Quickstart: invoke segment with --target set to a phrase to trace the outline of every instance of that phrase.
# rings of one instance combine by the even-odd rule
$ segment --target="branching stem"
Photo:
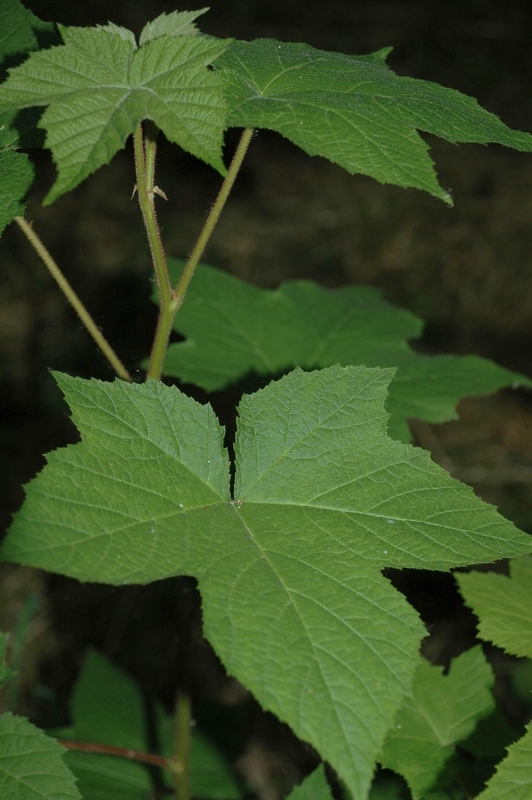
[[[232,161],[222,185],[175,290],[171,289],[165,261],[165,276],[159,275],[158,268],[154,263],[159,290],[160,306],[159,319],[150,358],[147,376],[159,380],[161,376],[170,334],[175,316],[182,304],[196,268],[218,220],[233,186],[241,166],[253,134],[253,129],[245,129],[234,154]],[[136,159],[144,158],[144,151],[142,147],[135,144],[135,151]],[[151,234],[146,225],[149,239]],[[153,258],[154,250],[150,242]],[[153,205],[153,191],[151,201]]]
[[[76,312],[84,326],[111,365],[118,376],[124,380],[131,381],[131,376],[95,323],[93,319],[65,277],[55,261],[31,226],[25,218],[15,216],[14,220],[19,226],[28,240],[40,257],[70,304]]]
[[[154,182],[157,130],[153,124],[146,125],[146,136],[140,123],[136,127],[133,138],[136,179],[136,188],[152,259],[152,263],[157,283],[161,308],[166,308],[171,300],[171,287],[168,273],[167,264],[156,215],[154,195]]]

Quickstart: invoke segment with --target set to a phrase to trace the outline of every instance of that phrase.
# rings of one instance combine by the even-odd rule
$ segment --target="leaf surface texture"
[[[335,367],[309,374],[298,370],[240,402],[236,446],[235,501],[230,499],[228,455],[222,444],[224,433],[209,406],[201,406],[174,388],[153,381],[145,385],[88,381],[58,375],[83,441],[50,454],[48,467],[28,487],[27,499],[1,549],[2,557],[88,580],[119,584],[150,581],[178,574],[195,575],[202,595],[205,633],[230,673],[242,681],[265,707],[279,716],[336,768],[355,796],[365,797],[389,722],[407,692],[418,661],[417,651],[424,629],[414,610],[381,574],[384,566],[441,569],[529,552],[529,539],[430,461],[428,454],[387,438],[383,405],[392,370]]]

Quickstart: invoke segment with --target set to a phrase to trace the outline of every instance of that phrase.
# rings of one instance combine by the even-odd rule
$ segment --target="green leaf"
[[[293,789],[286,800],[333,800],[333,796],[329,785],[327,781],[323,765],[321,765],[302,781],[300,785]]]
[[[425,81],[396,76],[384,63],[390,48],[363,57],[321,51],[304,44],[283,43],[273,40],[264,39],[251,42],[235,41],[214,67],[227,84],[226,93],[229,109],[228,125],[273,129],[282,134],[310,155],[322,155],[352,173],[364,173],[382,182],[423,189],[451,204],[450,195],[439,186],[427,146],[417,131],[431,133],[453,142],[495,142],[521,150],[532,151],[532,136],[510,130],[497,117],[478,106],[476,101],[453,90]]]
[[[7,150],[0,152],[0,184],[2,188],[0,195],[0,236],[8,224],[17,216],[21,216],[24,212],[26,204],[25,198],[31,186],[34,175],[34,170],[26,155]]]
[[[19,798],[23,800],[83,800],[76,787],[74,777],[63,761],[64,748],[25,719],[7,713],[0,715],[0,798]]]
[[[191,743],[191,782],[192,792],[195,797],[208,798],[212,800],[237,800],[244,794],[229,765],[217,748],[207,736],[203,735],[202,731],[195,728],[192,734]],[[167,736],[167,752],[170,753],[173,742],[172,737]],[[173,735],[173,729],[169,732]],[[173,719],[169,719],[173,724]]]
[[[428,661],[421,660],[416,670],[411,691],[404,701],[400,711],[396,717],[394,727],[387,736],[380,761],[382,765],[402,775],[406,780],[415,800],[420,800],[432,790],[445,787],[454,776],[455,746],[471,735],[479,720],[489,715],[495,706],[491,689],[494,682],[493,675],[479,645],[453,660],[448,675],[443,675],[443,668],[431,665]]]
[[[72,772],[75,776],[84,800],[134,800],[144,800],[149,796],[153,787],[146,768],[140,764],[123,758],[73,750],[69,750],[65,755],[65,761]],[[75,738],[67,730],[65,738]]]
[[[520,740],[509,747],[507,757],[498,765],[496,775],[489,781],[487,789],[478,796],[478,800],[529,800],[532,783],[532,723],[530,723],[525,734]]]
[[[29,52],[54,43],[58,38],[51,23],[43,22],[17,0],[2,0],[0,8],[0,80],[4,79],[6,71],[25,58]],[[31,136],[30,132],[34,131],[37,120],[35,113],[20,114],[17,110],[8,111],[0,105],[0,148],[32,145],[37,142],[35,135]]]
[[[193,21],[208,11],[208,7],[194,11],[163,13],[146,25],[140,35],[139,42],[141,46],[147,42],[162,36],[177,36],[190,35],[194,36],[198,34],[198,30]]]
[[[14,152],[12,148],[29,145],[35,143],[34,131],[36,120],[35,114],[20,114],[15,110],[8,111],[0,105],[0,184],[2,188],[0,199],[0,236],[13,217],[24,214],[26,198],[34,178],[34,170],[27,157],[21,153]],[[24,8],[18,0],[2,0],[0,8],[0,74],[4,73],[6,68],[21,60],[29,51],[34,50],[53,39],[53,25],[40,20],[30,11]]]
[[[511,675],[509,676],[512,688],[512,692],[516,695],[520,702],[528,706],[532,706],[532,659],[528,658],[515,665]]]
[[[479,618],[478,630],[482,638],[495,644],[513,655],[532,658],[532,557],[527,556],[510,562],[510,577],[492,572],[482,573],[476,571],[455,576],[466,605],[471,608]]]
[[[434,464],[425,452],[389,439],[385,433],[384,399],[392,371],[336,367],[313,373],[294,372],[240,403],[236,444],[235,502],[230,502],[227,452],[223,449],[223,432],[211,409],[156,381],[141,385],[58,377],[82,436],[82,442],[49,454],[47,468],[27,488],[27,498],[0,550],[2,557],[85,579],[114,583],[145,582],[180,573],[197,577],[202,597],[205,633],[228,670],[252,691],[260,703],[287,723],[329,761],[357,799],[367,795],[376,758],[394,714],[409,689],[424,628],[413,609],[380,573],[384,567],[441,569],[530,552],[530,539]]]
[[[144,752],[148,750],[144,699],[139,686],[123,671],[94,651],[89,651],[75,688],[71,704],[73,722],[68,731],[61,732],[61,737],[109,745]],[[117,757],[69,750],[67,761],[78,780],[83,797],[87,800],[140,800],[148,795],[152,786],[148,771],[141,763]],[[240,788],[229,766],[214,746],[198,728],[194,728],[191,737],[191,787],[195,797],[236,800],[241,796]],[[157,738],[161,744],[161,753],[169,757],[173,752],[173,716],[166,714],[157,703],[154,712]]]
[[[175,329],[187,337],[185,342],[169,345],[164,372],[211,391],[220,390],[251,375],[270,377],[298,366],[306,370],[327,367],[335,364],[398,368],[386,405],[390,414],[389,435],[407,443],[412,438],[406,420],[413,417],[437,424],[457,417],[456,404],[462,396],[487,394],[514,383],[532,385],[527,378],[476,356],[426,356],[412,350],[408,341],[421,336],[423,322],[412,314],[385,301],[378,290],[371,287],[346,287],[332,291],[307,281],[288,281],[274,291],[257,288],[221,271],[202,265],[197,270],[175,324]],[[173,282],[177,281],[182,264],[174,260],[171,264]]]
[[[26,55],[28,51],[36,50],[44,44],[52,42],[54,37],[54,25],[41,20],[17,0],[2,0],[0,11],[0,62],[4,65],[6,61],[10,63]]]
[[[479,619],[478,631],[481,637],[514,655],[532,658],[532,557],[526,556],[510,561],[510,576],[492,572],[482,573],[477,571],[455,575],[466,605],[472,609]],[[530,724],[524,736],[508,748],[508,756],[498,765],[496,775],[489,781],[487,789],[478,796],[483,800],[528,800],[532,783],[532,732]]]
[[[83,741],[112,745],[145,752],[147,746],[145,727],[145,713],[143,701],[136,683],[121,670],[95,651],[90,650],[87,654],[71,700],[72,732],[75,737]]]
[[[221,157],[222,137],[225,124],[225,104],[222,91],[222,81],[207,67],[227,48],[228,42],[206,37],[161,35],[148,41],[137,49],[129,36],[115,26],[104,28],[60,28],[65,44],[30,55],[25,63],[11,70],[8,79],[0,88],[0,106],[17,109],[39,106],[48,106],[39,123],[47,131],[46,144],[52,151],[59,173],[58,178],[46,199],[47,204],[73,188],[99,167],[108,163],[140,121],[151,118],[169,139],[223,173],[225,169]]]

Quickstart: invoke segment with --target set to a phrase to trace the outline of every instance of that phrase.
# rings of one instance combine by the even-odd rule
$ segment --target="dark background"
[[[529,298],[532,261],[532,157],[493,146],[453,145],[429,138],[442,185],[453,190],[454,208],[420,192],[381,185],[362,176],[351,176],[322,159],[308,157],[279,136],[261,131],[254,140],[234,192],[204,259],[260,286],[274,287],[287,278],[309,278],[330,286],[366,282],[380,286],[390,299],[413,310],[428,323],[421,348],[434,352],[479,353],[532,377],[532,305]],[[435,81],[468,93],[512,127],[532,132],[532,10],[527,0],[452,0],[344,0],[272,0],[216,2],[198,24],[206,33],[239,38],[273,37],[288,41],[305,41],[319,48],[362,54],[393,45],[389,66],[399,74]],[[13,628],[31,596],[38,598],[38,609],[29,628],[21,707],[45,725],[53,716],[66,717],[68,692],[89,643],[125,665],[167,701],[187,635],[179,629],[192,587],[170,581],[155,588],[122,590],[82,587],[74,582],[5,567],[0,590],[1,628]],[[5,526],[24,496],[20,487],[42,467],[43,453],[76,439],[48,368],[112,380],[111,371],[35,256],[12,225],[0,243],[0,523]],[[155,317],[150,301],[150,262],[137,203],[131,199],[134,177],[129,147],[72,193],[44,210],[39,204],[55,177],[49,155],[37,154],[38,177],[27,215],[128,367],[133,370],[149,351]],[[415,423],[415,441],[431,449],[435,458],[526,530],[532,528],[532,438],[530,397],[523,391],[503,391],[495,397],[461,402],[460,421],[437,427]],[[170,199],[158,207],[168,255],[183,257],[190,251],[219,185],[219,175],[194,159],[162,143],[157,180]],[[442,662],[472,641],[475,623],[461,608],[449,584],[419,575],[404,589],[433,628],[430,654]],[[68,25],[102,24],[110,20],[138,32],[147,21],[176,7],[168,2],[58,2],[27,0],[26,4],[38,17]],[[214,659],[197,665],[199,695],[219,696],[228,686]],[[236,142],[235,132],[227,133],[227,155]],[[35,682],[54,699],[36,697]],[[202,8],[204,3],[189,2],[179,10]]]

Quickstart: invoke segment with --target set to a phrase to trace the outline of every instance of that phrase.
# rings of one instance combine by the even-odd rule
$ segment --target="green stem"
[[[19,226],[28,240],[40,257],[70,304],[75,310],[84,326],[111,365],[118,376],[124,380],[131,381],[131,376],[97,326],[90,314],[85,307],[32,227],[23,217],[15,217],[14,220]]]
[[[235,152],[225,179],[214,204],[211,209],[203,228],[177,285],[174,293],[177,304],[176,312],[181,305],[196,268],[221,214],[236,179],[254,132],[252,128],[245,128]]]
[[[154,196],[155,143],[156,129],[153,125],[147,126],[147,135],[145,139],[141,124],[139,123],[136,128],[133,136],[136,177],[136,187],[138,194],[140,207],[145,227],[151,254],[154,271],[157,282],[161,308],[165,308],[170,303],[172,292],[168,272],[166,258],[163,247],[156,215]]]
[[[145,161],[145,175],[148,191],[153,190],[155,183],[155,169],[157,148],[156,141],[159,130],[153,122],[147,121],[145,124],[144,149]]]
[[[191,722],[191,706],[190,697],[188,694],[178,691],[176,699],[176,703],[174,733],[175,738],[173,763],[180,768],[174,768],[173,775],[176,800],[190,800],[190,744]]]
[[[160,313],[158,325],[152,349],[148,371],[148,377],[160,379],[173,322],[183,302],[188,288],[200,259],[210,238],[234,184],[253,135],[253,129],[247,128],[243,132],[224,181],[186,265],[175,290],[171,292],[171,299],[165,301],[160,293]]]

